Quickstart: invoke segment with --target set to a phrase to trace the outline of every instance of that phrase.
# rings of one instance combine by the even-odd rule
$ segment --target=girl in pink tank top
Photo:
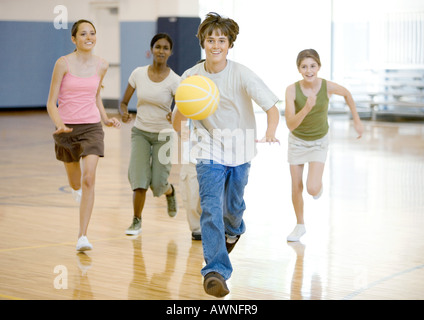
[[[87,230],[94,202],[94,186],[96,169],[99,157],[103,157],[104,149],[104,133],[102,128],[101,119],[106,126],[120,127],[121,123],[115,118],[108,118],[100,94],[101,84],[108,67],[108,63],[99,57],[93,55],[92,51],[96,43],[96,29],[90,21],[84,20],[78,20],[72,27],[72,41],[76,46],[76,50],[66,56],[59,58],[56,62],[53,72],[47,106],[47,111],[57,129],[53,134],[57,159],[64,162],[70,186],[75,199],[80,203],[80,227],[76,249],[80,251],[91,250],[92,246],[87,239]]]
[[[96,103],[96,96],[100,81],[100,77],[98,73],[102,62],[100,58],[96,67],[96,71],[92,76],[86,77],[82,77],[75,75],[70,72],[69,63],[67,57],[63,56],[67,66],[67,71],[62,80],[58,98],[58,110],[60,117],[65,124],[70,124],[96,123],[100,122],[100,113]]]

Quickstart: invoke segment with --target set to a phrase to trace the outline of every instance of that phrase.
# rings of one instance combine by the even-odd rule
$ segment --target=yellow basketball
[[[202,120],[213,114],[216,110],[219,103],[219,92],[217,87],[213,81],[208,78],[203,76],[195,75],[187,78],[182,81],[177,89],[175,97],[175,102],[179,111],[186,117],[196,120]]]

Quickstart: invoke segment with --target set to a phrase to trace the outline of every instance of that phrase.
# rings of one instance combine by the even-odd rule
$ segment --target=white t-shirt
[[[266,112],[278,102],[278,98],[253,71],[243,65],[227,59],[227,64],[224,70],[215,74],[207,73],[204,67],[204,61],[185,71],[181,78],[183,79],[193,75],[200,75],[208,77],[217,85],[220,95],[220,101],[215,113],[204,120],[193,120],[195,137],[198,143],[190,150],[190,155],[197,159],[208,159],[229,166],[235,166],[243,164],[252,160],[257,152],[255,140],[256,136],[256,123],[252,99]]]
[[[137,104],[137,114],[134,126],[141,130],[149,132],[159,132],[165,129],[172,129],[172,125],[167,121],[166,116],[171,110],[172,103],[177,88],[180,82],[180,77],[171,69],[169,75],[161,82],[153,82],[148,75],[148,66],[143,66],[135,69],[130,76],[128,82],[132,87],[136,89],[138,101]]]

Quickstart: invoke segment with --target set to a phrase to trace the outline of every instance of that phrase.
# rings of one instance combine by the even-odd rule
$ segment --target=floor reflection
[[[146,273],[146,269],[145,260],[143,256],[142,243],[142,237],[140,236],[132,240],[133,248],[133,271],[134,269],[133,278],[128,289],[128,300],[151,299],[158,299],[163,300],[172,299],[171,293],[168,287],[169,282],[174,272],[176,259],[178,251],[176,243],[172,240],[169,241],[167,249],[165,268],[162,272],[155,273],[149,278]]]
[[[293,300],[322,300],[322,285],[320,275],[314,272],[310,278],[311,279],[304,279],[304,259],[305,255],[306,247],[302,242],[287,242],[288,246],[294,250],[296,254],[296,260],[293,272],[291,287],[290,298]],[[310,286],[306,288],[305,282],[310,280]]]
[[[89,278],[88,273],[92,266],[92,260],[87,254],[83,252],[79,252],[76,256],[77,256],[77,264],[80,271],[77,281],[78,284],[74,287],[72,299],[76,300],[92,300],[94,298]]]

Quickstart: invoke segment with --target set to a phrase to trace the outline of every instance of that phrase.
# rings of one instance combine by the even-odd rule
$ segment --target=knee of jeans
[[[211,223],[214,225],[218,224],[222,224],[223,226],[223,216],[222,209],[219,207],[211,206],[203,202],[201,205],[202,214],[201,215],[201,222],[204,223]]]

